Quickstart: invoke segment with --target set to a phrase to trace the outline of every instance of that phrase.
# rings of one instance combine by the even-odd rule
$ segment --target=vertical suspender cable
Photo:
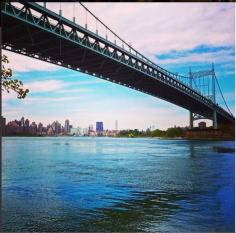
[[[61,56],[61,50],[62,52],[61,47],[61,38],[60,36],[59,42],[60,46],[59,44],[60,48],[59,47],[60,50],[60,58]],[[61,0],[60,3],[59,15],[62,16],[61,4]],[[62,30],[62,23],[60,26],[60,34]]]
[[[85,27],[87,30],[87,10],[85,8]]]
[[[73,4],[73,23],[75,23],[75,1]]]
[[[203,75],[203,91],[205,97],[205,77]]]
[[[210,96],[210,92],[209,88],[210,84],[209,79],[210,81],[209,76],[207,80],[208,84],[208,99]]]

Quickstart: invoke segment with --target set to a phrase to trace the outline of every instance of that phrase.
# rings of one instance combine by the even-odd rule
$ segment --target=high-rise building
[[[30,123],[28,119],[26,119],[25,122],[24,126],[27,127],[29,127]]]
[[[58,124],[58,128],[57,126],[58,132],[59,135],[62,131],[62,126],[59,122]]]
[[[96,131],[98,132],[102,132],[103,130],[103,122],[96,122]]]
[[[69,120],[65,120],[65,124],[64,131],[66,134],[70,132],[70,129]]]
[[[60,134],[61,130],[61,125],[58,121],[54,121],[52,124],[52,127],[53,131],[56,135],[59,134]]]
[[[23,127],[25,126],[24,117],[22,117],[20,121],[20,126]]]
[[[29,133],[29,129],[30,123],[28,119],[26,119],[24,123],[24,132]]]
[[[38,125],[38,133],[41,134],[43,133],[43,124],[40,122]]]

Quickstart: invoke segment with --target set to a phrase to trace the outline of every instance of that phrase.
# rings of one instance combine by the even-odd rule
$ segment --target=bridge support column
[[[189,117],[190,115],[189,120],[190,120],[189,127],[191,129],[193,129],[193,114],[190,110],[189,115],[190,113]]]
[[[218,129],[217,117],[217,113],[215,109],[213,112],[213,127],[214,129]]]

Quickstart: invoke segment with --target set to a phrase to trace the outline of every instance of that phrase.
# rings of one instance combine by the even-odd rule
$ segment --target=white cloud
[[[10,90],[8,94],[8,92],[4,90],[3,92],[2,90],[2,99],[3,103],[8,101],[12,99],[16,99],[17,97],[17,95],[14,91]]]
[[[45,81],[37,81],[33,82],[25,83],[24,87],[29,89],[31,91],[29,92],[36,93],[46,92],[55,91],[63,88],[67,85],[62,81],[58,80],[47,80]]]
[[[234,3],[159,3],[86,3],[85,5],[97,16],[127,42],[132,42],[132,45],[140,51],[146,53],[158,53],[167,52],[173,50],[183,50],[193,48],[201,44],[216,45],[234,45]]]
[[[154,56],[156,55],[152,55],[153,59],[151,59],[157,62],[157,63],[162,65],[167,64],[181,64],[194,63],[201,62],[212,63],[212,62],[216,63],[224,61],[225,62],[233,63],[234,61],[234,55],[229,51],[221,50],[223,51],[211,52],[202,52],[201,54],[197,53],[190,53],[187,55],[182,57],[178,57],[166,59],[159,59]]]

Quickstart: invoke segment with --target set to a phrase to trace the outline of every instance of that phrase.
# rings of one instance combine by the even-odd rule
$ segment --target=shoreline
[[[56,136],[33,135],[6,135],[1,137],[5,138],[3,137],[7,138],[8,136],[9,138],[14,137],[18,137],[20,138],[24,137],[43,138],[58,138],[62,137],[73,138],[81,138],[85,137],[96,138],[130,138],[128,139],[135,138],[155,139],[164,140],[176,140],[183,141],[181,140],[194,141],[231,141],[235,141],[235,138],[196,138],[178,137],[142,137],[136,136],[138,137],[119,136],[114,137],[104,136],[94,137],[96,136],[76,136],[64,135]]]

